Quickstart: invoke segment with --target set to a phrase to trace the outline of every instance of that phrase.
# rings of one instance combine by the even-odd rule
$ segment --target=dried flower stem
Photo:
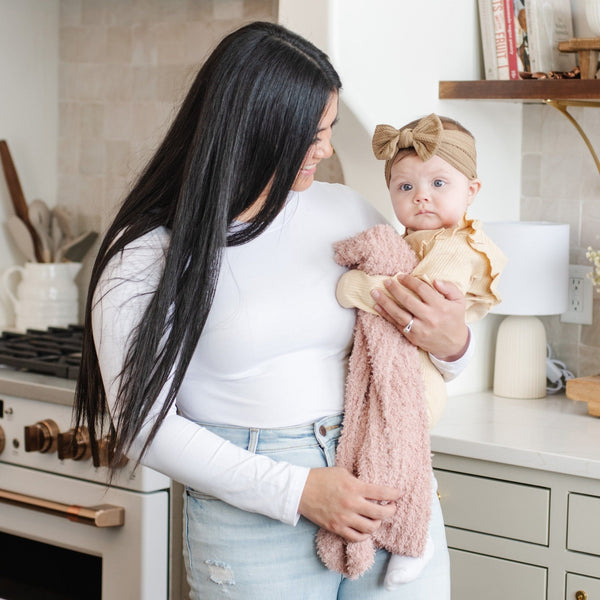
[[[588,275],[592,281],[593,286],[598,286],[598,291],[600,291],[600,251],[593,249],[589,246],[585,255],[592,264],[594,268],[592,272],[588,274]]]

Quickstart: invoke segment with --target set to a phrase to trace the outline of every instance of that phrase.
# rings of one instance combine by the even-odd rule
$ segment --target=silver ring
[[[407,334],[411,331],[414,321],[414,317],[410,319],[410,320],[407,324],[403,329],[402,332],[403,334]]]

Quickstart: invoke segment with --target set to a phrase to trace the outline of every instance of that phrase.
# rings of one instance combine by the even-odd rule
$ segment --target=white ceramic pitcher
[[[51,326],[63,327],[78,323],[78,289],[74,280],[82,265],[74,262],[56,263],[39,263],[27,262],[24,267],[18,266],[11,267],[2,274],[2,280],[7,293],[14,307],[16,318],[16,328],[22,331],[29,329],[45,329]],[[11,288],[11,278],[12,274],[19,274],[21,279],[16,288],[16,295]]]

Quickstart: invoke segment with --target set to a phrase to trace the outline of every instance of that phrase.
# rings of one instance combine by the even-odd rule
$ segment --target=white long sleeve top
[[[240,508],[294,524],[308,469],[257,455],[237,447],[204,428],[201,423],[260,428],[281,427],[304,424],[342,412],[347,353],[351,345],[355,313],[338,305],[335,296],[336,283],[345,270],[333,261],[333,244],[383,221],[380,215],[357,194],[345,186],[316,182],[305,192],[291,192],[284,209],[261,235],[244,245],[226,248],[210,314],[183,381],[175,404],[140,462],[175,480]],[[92,314],[94,338],[109,405],[113,407],[130,334],[141,319],[162,272],[170,232],[160,227],[127,246],[123,252],[113,258],[98,282]],[[139,455],[166,393],[166,389],[133,446],[132,453]],[[447,379],[460,372],[468,359],[467,355],[455,363],[435,362]]]

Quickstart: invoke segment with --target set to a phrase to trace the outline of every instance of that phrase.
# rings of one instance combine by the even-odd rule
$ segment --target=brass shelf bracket
[[[544,103],[553,107],[566,116],[576,129],[585,143],[592,156],[599,174],[600,172],[600,161],[589,139],[579,124],[575,119],[568,111],[568,107],[573,107],[577,106],[586,107],[600,107],[600,101],[572,100],[555,100],[545,99]]]

